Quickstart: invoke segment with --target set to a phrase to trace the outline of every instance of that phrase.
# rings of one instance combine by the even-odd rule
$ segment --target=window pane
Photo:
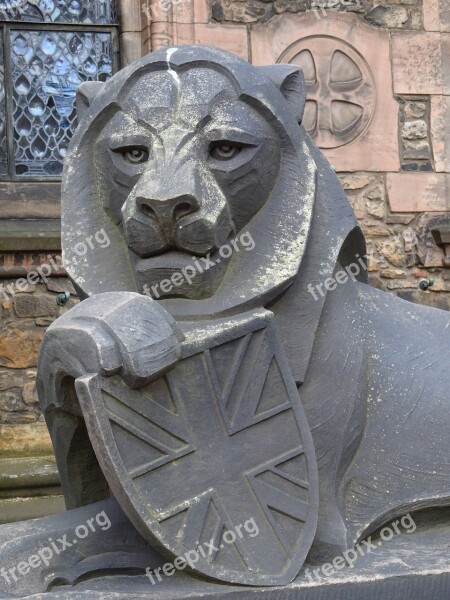
[[[87,80],[107,80],[112,74],[111,34],[107,33],[12,30],[10,43],[11,49],[11,60],[14,131],[15,172],[17,176],[37,177],[58,176],[62,174],[62,161],[66,153],[69,142],[76,124],[74,101],[78,84]]]
[[[11,21],[41,22],[60,23],[72,23],[113,24],[117,23],[116,0],[0,0],[0,20]]]
[[[7,164],[6,141],[6,121],[5,98],[4,73],[3,48],[2,32],[0,30],[0,175],[3,175],[7,173]]]

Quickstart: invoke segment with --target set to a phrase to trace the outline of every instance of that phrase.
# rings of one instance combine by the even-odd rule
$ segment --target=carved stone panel
[[[350,45],[336,37],[317,35],[300,40],[289,48],[281,57],[280,61],[302,66],[307,86],[307,99],[303,124],[318,146],[324,149],[336,148],[352,142],[364,132],[371,122],[375,106],[375,98],[376,94],[372,74],[366,62]]]
[[[398,106],[393,96],[391,66],[389,56],[389,37],[387,32],[365,25],[353,16],[330,13],[326,19],[317,20],[312,13],[277,16],[267,24],[255,27],[251,33],[252,54],[253,62],[260,65],[272,62],[298,64],[303,68],[308,90],[304,118],[302,124],[338,171],[376,170],[397,171],[399,167],[397,132]]]

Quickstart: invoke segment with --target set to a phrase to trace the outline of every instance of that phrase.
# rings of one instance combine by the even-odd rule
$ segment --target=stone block
[[[406,272],[399,269],[385,269],[380,272],[381,276],[388,279],[403,279],[407,277]]]
[[[450,32],[450,0],[424,0],[423,5],[423,21],[425,30],[439,32]]]
[[[140,32],[142,28],[142,24],[141,21],[143,14],[141,3],[134,0],[121,0],[120,5],[120,9],[121,17],[120,22],[121,28],[121,32]]]
[[[48,317],[40,317],[35,320],[35,324],[39,327],[48,327],[55,319],[56,318]]]
[[[17,388],[13,388],[0,393],[0,412],[6,413],[10,413],[18,411],[22,408],[21,395],[21,390]]]
[[[430,130],[435,164],[435,168],[437,172],[450,172],[450,96],[431,96]]]
[[[406,102],[404,109],[404,114],[407,119],[417,119],[423,117],[425,113],[426,109],[426,104],[423,102]]]
[[[440,212],[449,210],[450,179],[450,175],[438,173],[388,173],[386,181],[390,208],[394,212]]]
[[[248,2],[236,2],[232,0],[216,0],[212,5],[212,16],[217,21],[230,21],[246,23],[253,23],[257,21],[267,13],[270,9],[270,5],[265,4],[257,0],[252,0]]]
[[[248,47],[247,30],[245,26],[205,24],[195,24],[195,43],[213,45],[229,51],[246,60],[249,59]]]
[[[25,497],[16,498],[0,499],[0,523],[7,523],[26,520],[33,519],[63,512],[65,509],[64,499],[62,495],[51,495],[47,496]]]
[[[252,63],[259,65],[283,62],[302,65],[307,81],[307,101],[304,120],[305,127],[337,171],[395,171],[399,169],[398,142],[397,135],[398,105],[393,96],[389,38],[389,33],[386,29],[375,28],[365,24],[355,15],[327,11],[327,18],[317,19],[312,12],[295,14],[286,14],[272,18],[269,22],[254,26],[251,31]],[[333,81],[344,81],[349,72],[357,83],[342,95]],[[352,117],[357,125],[346,130]],[[316,72],[320,81],[316,85]]]
[[[361,189],[373,181],[373,176],[366,174],[340,174],[339,177],[341,183],[344,189],[349,190],[354,190]]]
[[[387,6],[377,5],[370,10],[365,16],[366,20],[370,23],[377,26],[389,28],[401,28],[408,22],[408,12],[404,7],[392,6]]]
[[[37,422],[37,423],[21,425],[0,425],[0,457],[27,456],[49,456],[53,454],[53,449],[47,427],[44,422]]]
[[[54,456],[40,456],[38,457],[24,457],[12,459],[10,458],[0,458],[0,491],[21,488],[27,488],[41,486],[58,486],[60,481]]]
[[[34,328],[34,323],[22,322],[15,322],[9,324],[0,330],[0,366],[12,368],[26,368],[36,366],[38,353],[43,336],[43,330],[39,328]]]
[[[0,392],[13,388],[20,388],[23,384],[23,380],[20,374],[22,372],[16,372],[9,370],[0,370]]]
[[[15,311],[18,317],[24,318],[31,317],[42,317],[55,316],[59,313],[59,308],[56,302],[56,296],[55,296],[21,294],[16,296],[15,295],[13,302]]]
[[[121,51],[120,55],[122,68],[134,61],[140,58],[142,51],[141,43],[142,43],[141,33],[139,32],[128,31],[120,34],[120,47]]]
[[[36,385],[35,381],[30,381],[23,384],[22,395],[22,399],[25,404],[29,406],[37,405],[39,402],[36,389]]]
[[[433,32],[395,31],[392,35],[392,53],[394,92],[400,94],[450,94],[450,63],[448,59],[450,48],[450,34]]]
[[[367,213],[375,218],[380,219],[384,218],[385,210],[385,206],[383,202],[377,202],[369,201],[367,202],[366,203],[366,207]]]
[[[420,119],[420,120],[409,121],[404,124],[401,130],[401,134],[404,139],[413,140],[425,138],[427,137],[428,129],[427,124],[424,120]]]
[[[76,293],[75,288],[70,280],[65,278],[49,278],[46,283],[47,290],[57,293],[68,292],[75,297]]]
[[[210,8],[207,0],[196,0],[193,2],[194,14],[194,23],[208,23],[210,19]]]
[[[176,38],[171,42],[174,44],[201,44],[212,45],[229,51],[246,60],[249,58],[247,34],[247,28],[243,25],[204,24],[178,24],[176,28]]]
[[[387,289],[391,290],[402,289],[410,289],[415,287],[414,283],[407,280],[400,279],[395,279],[393,280],[389,280],[386,284]]]
[[[296,13],[302,10],[307,9],[307,3],[303,1],[301,2],[293,2],[290,0],[275,0],[273,7],[277,14],[281,14],[287,12]]]
[[[430,158],[430,148],[428,142],[424,140],[415,140],[411,141],[404,141],[404,149],[403,156],[405,159],[418,160],[424,160]]]

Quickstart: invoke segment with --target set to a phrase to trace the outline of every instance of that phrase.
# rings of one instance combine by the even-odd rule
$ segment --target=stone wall
[[[35,380],[38,354],[43,335],[46,329],[59,315],[77,302],[72,284],[66,277],[33,277],[31,285],[25,278],[26,272],[36,272],[43,263],[47,264],[49,257],[42,253],[30,255],[16,253],[1,256],[3,262],[0,295],[1,310],[0,319],[0,523],[31,518],[62,510],[64,506],[59,485],[59,478],[46,425],[39,409]],[[72,297],[63,307],[57,304],[58,295],[68,291]],[[59,260],[54,255],[50,260]],[[11,277],[14,271],[18,277]]]
[[[218,22],[247,23],[266,22],[275,15],[290,13],[313,12],[317,19],[326,18],[330,12],[346,12],[359,15],[365,21],[375,26],[390,28],[419,29],[423,28],[422,0],[369,1],[365,0],[276,0],[272,1],[256,0],[211,0],[211,14],[212,20]]]

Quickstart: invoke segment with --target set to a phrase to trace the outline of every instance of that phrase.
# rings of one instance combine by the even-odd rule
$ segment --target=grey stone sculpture
[[[268,598],[343,598],[421,597],[447,598],[450,578],[441,556],[449,540],[450,468],[450,318],[444,311],[413,305],[367,285],[364,239],[336,175],[301,126],[306,89],[300,68],[288,65],[255,67],[222,50],[198,45],[160,50],[123,69],[107,83],[84,83],[78,90],[79,125],[66,160],[63,189],[63,241],[65,265],[83,301],[48,328],[39,360],[38,389],[56,454],[68,512],[29,524],[0,527],[0,563],[14,565],[47,542],[49,535],[67,536],[72,545],[42,568],[3,587],[6,593],[44,598],[247,598],[261,595]],[[72,531],[100,512],[108,513],[111,527],[77,542]],[[376,532],[394,522],[397,529],[412,522],[415,527],[384,546]],[[149,581],[165,559],[181,572],[167,575],[154,589]],[[334,565],[333,578],[312,580],[308,569],[328,563]],[[380,541],[377,557],[363,556],[361,543],[368,535]],[[107,249],[95,243],[98,231],[110,241]],[[346,556],[346,570],[332,561]],[[435,567],[435,578],[425,577]]]

